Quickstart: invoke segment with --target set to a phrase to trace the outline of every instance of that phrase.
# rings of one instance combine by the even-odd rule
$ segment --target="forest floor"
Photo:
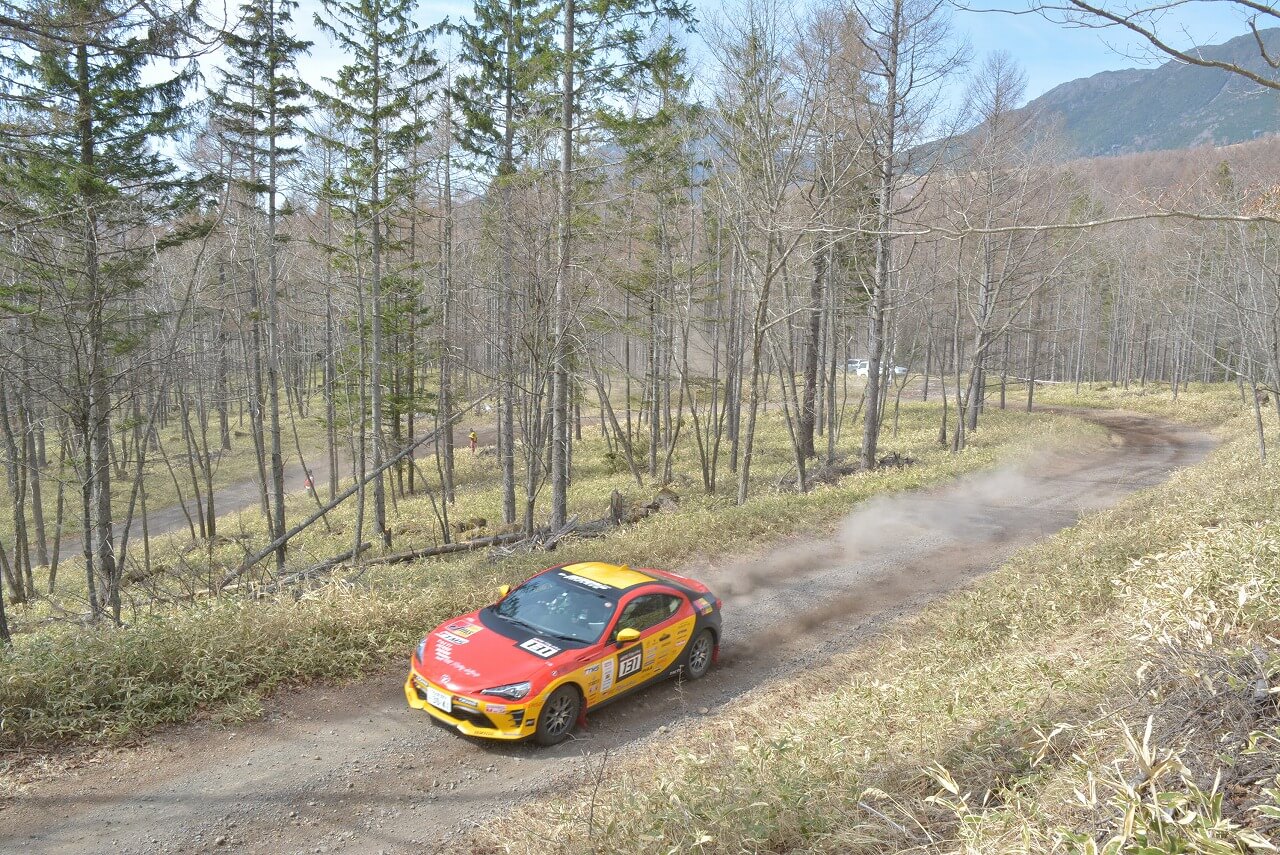
[[[552,750],[466,740],[407,707],[402,696],[403,664],[388,667],[351,684],[294,688],[265,701],[261,720],[227,726],[198,723],[173,727],[142,743],[52,756],[44,766],[29,767],[0,816],[0,847],[45,852],[180,852],[228,849],[250,852],[417,852],[467,848],[458,837],[522,804],[612,780],[613,763],[655,752],[681,731],[715,731],[717,720],[783,683],[859,647],[941,596],[964,588],[1020,550],[1202,458],[1215,444],[1208,434],[1142,414],[1107,412],[1082,415],[1105,429],[1111,442],[1042,454],[928,489],[873,498],[857,506],[832,536],[797,539],[751,555],[680,568],[708,581],[725,599],[726,635],[721,666],[700,683],[659,685],[591,717],[587,730]]]
[[[309,461],[305,469],[292,451],[286,457],[292,460],[284,468],[285,492],[295,498],[307,492],[306,479],[308,470],[322,502],[327,498],[327,486],[330,475],[330,464],[322,444],[323,437],[312,437],[311,441],[320,445],[304,449]],[[259,506],[261,488],[257,475],[218,485],[214,492],[215,505],[219,516],[243,513]],[[147,524],[149,536],[154,537],[184,531],[199,512],[193,497],[180,502],[171,496],[171,503],[149,509]],[[495,445],[497,436],[496,423],[475,427],[479,446]],[[65,538],[62,547],[62,555],[75,556],[82,549],[79,534]],[[466,451],[468,428],[454,427],[454,443],[460,454]],[[339,479],[351,474],[349,454],[339,453]],[[142,520],[135,517],[130,527],[130,540],[136,543],[142,536]],[[433,446],[428,444],[419,454],[428,454]],[[116,538],[120,537],[123,527],[117,526]]]
[[[147,530],[152,558],[163,567],[174,565],[184,568],[200,564],[197,548],[220,543],[224,554],[241,558],[249,541],[247,531],[260,541],[269,539],[260,510],[261,485],[256,474],[250,475],[251,453],[242,448],[234,454],[215,483],[214,500],[218,521],[218,537],[213,542],[192,537],[200,511],[194,497],[179,497],[170,484],[148,507]],[[82,558],[83,541],[77,529],[65,534],[60,544],[61,568],[58,596],[43,594],[24,610],[9,602],[11,630],[25,631],[29,622],[39,623],[86,608]],[[294,449],[286,451],[284,475],[288,524],[316,509],[318,502],[327,501],[330,470],[322,433],[313,431],[304,440],[305,469]],[[497,424],[471,418],[454,427],[454,448],[464,466],[474,460],[467,450],[467,434],[475,429],[479,450],[492,453],[497,441]],[[132,570],[126,572],[126,584],[133,582],[133,573],[140,573],[144,523],[139,513],[131,522],[129,534]],[[352,470],[350,451],[338,449],[339,488],[347,487]],[[38,588],[43,592],[48,586],[48,567],[35,568]],[[339,551],[327,533],[318,538],[321,549]],[[433,455],[434,443],[426,444],[416,452],[419,459]],[[305,484],[308,472],[316,488],[314,497]],[[155,592],[149,590],[132,599],[135,605]],[[116,525],[117,545],[124,529],[122,521]],[[303,555],[294,555],[294,562],[309,560]],[[159,592],[160,599],[174,592]]]
[[[195,512],[187,438],[179,419],[156,431],[163,451],[151,450],[142,473],[151,531],[175,531],[188,527],[181,505],[186,504],[194,521]],[[246,433],[243,418],[232,418],[229,449],[218,449],[216,418],[209,423],[216,511],[220,515],[225,512],[220,502],[225,489],[229,509],[244,500],[251,505],[257,501],[256,456],[251,435]],[[71,460],[59,466],[54,458],[43,474],[42,498],[46,530],[51,551],[57,525],[57,486],[60,481],[65,485],[64,508],[59,554],[64,558],[78,554],[83,520],[80,509],[79,480]],[[300,447],[312,469],[324,458],[325,431],[323,422],[313,415],[305,417],[292,413],[283,426],[283,456],[292,468]],[[124,473],[117,471],[112,483],[113,504],[120,517],[130,503],[135,459],[123,463]],[[12,537],[12,518],[0,514],[0,536]],[[11,503],[7,482],[0,485],[0,501]],[[302,475],[286,485],[301,490]],[[132,531],[141,534],[140,509]],[[34,537],[34,520],[28,515],[28,532]],[[52,449],[57,443],[56,434],[45,439]]]

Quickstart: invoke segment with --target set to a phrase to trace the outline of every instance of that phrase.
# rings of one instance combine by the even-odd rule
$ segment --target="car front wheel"
[[[553,745],[563,741],[571,732],[580,715],[582,702],[581,695],[573,685],[564,685],[553,692],[544,704],[535,731],[535,740],[542,745]]]

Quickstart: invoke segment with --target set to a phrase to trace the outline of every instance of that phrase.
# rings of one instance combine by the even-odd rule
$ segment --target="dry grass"
[[[1133,411],[1198,425],[1217,426],[1241,414],[1247,405],[1246,400],[1240,396],[1236,387],[1219,384],[1191,383],[1188,389],[1179,389],[1176,399],[1167,384],[1151,383],[1144,387],[1134,385],[1129,388],[1107,384],[1085,384],[1078,394],[1072,383],[1037,385],[1036,403],[1043,406],[1078,406]]]
[[[1280,743],[1276,680],[1280,667],[1280,519],[1280,487],[1273,467],[1258,466],[1247,419],[1223,425],[1224,443],[1207,461],[1024,552],[972,590],[939,603],[884,640],[787,685],[771,687],[719,715],[687,724],[665,743],[617,765],[601,789],[530,807],[480,832],[474,845],[493,852],[964,852],[1248,853],[1275,842]],[[1228,391],[1203,390],[1177,404],[1148,395],[1126,407],[1190,418],[1239,410]],[[1112,403],[1111,394],[1091,389],[1086,396],[1059,396],[1058,404]]]

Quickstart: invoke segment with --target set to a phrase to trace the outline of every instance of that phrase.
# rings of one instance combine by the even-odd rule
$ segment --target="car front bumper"
[[[426,712],[438,721],[454,728],[468,736],[504,740],[519,740],[532,735],[535,731],[537,714],[541,706],[541,698],[517,703],[498,703],[490,699],[482,699],[456,693],[443,686],[427,680],[411,669],[404,685],[405,696],[410,707]],[[429,688],[449,697],[449,711],[427,702]]]

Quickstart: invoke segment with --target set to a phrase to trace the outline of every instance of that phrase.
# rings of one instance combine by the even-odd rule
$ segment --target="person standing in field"
[[[478,436],[475,430],[471,430],[468,436],[470,449],[473,454],[476,453]]]

